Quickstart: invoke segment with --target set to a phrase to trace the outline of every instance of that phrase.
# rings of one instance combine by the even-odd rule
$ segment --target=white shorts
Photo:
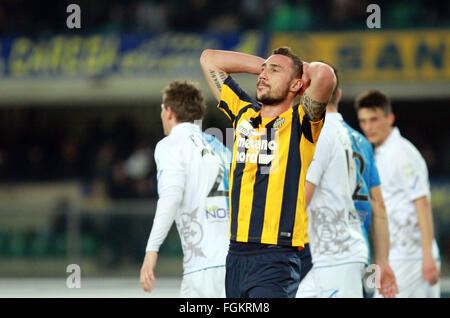
[[[198,271],[184,275],[182,280],[180,294],[180,298],[225,298],[225,266],[220,266]]]
[[[440,282],[438,281],[435,285],[431,286],[428,282],[423,279],[422,272],[422,260],[406,260],[404,261],[390,261],[390,265],[395,274],[399,292],[396,296],[398,298],[440,298]],[[377,298],[382,298],[381,294],[379,294],[378,290],[375,290],[374,297]],[[440,261],[437,261],[437,266],[440,271],[441,265]]]
[[[349,264],[337,265],[333,266],[314,268],[311,269],[301,283],[297,292],[296,298],[363,298],[363,290],[362,279],[364,272],[364,263],[351,263]]]

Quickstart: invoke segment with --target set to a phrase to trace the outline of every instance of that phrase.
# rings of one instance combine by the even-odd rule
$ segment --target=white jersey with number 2
[[[308,231],[312,256],[312,261],[315,267],[338,265],[353,262],[367,263],[368,251],[361,228],[361,222],[355,210],[352,198],[353,193],[356,187],[356,164],[354,159],[350,137],[347,130],[343,124],[342,116],[338,113],[327,113],[325,119],[325,123],[317,144],[313,160],[308,170],[306,180],[316,185],[316,189],[309,205],[309,220]]]
[[[350,136],[339,113],[326,113],[325,123],[318,140],[313,159],[307,173],[306,180],[316,186],[314,194],[308,207],[308,230],[313,266],[301,283],[295,297],[300,298],[318,297],[323,298],[362,298],[362,281],[364,265],[368,258],[368,249],[363,234],[359,217],[354,206],[352,197],[356,189],[356,164],[353,154]]]
[[[192,123],[181,123],[172,128],[171,133],[157,144],[155,151],[155,159],[157,166],[158,193],[159,199],[153,227],[149,239],[146,250],[158,251],[170,228],[174,220],[180,237],[183,251],[183,265],[184,275],[210,268],[224,266],[229,244],[228,175],[229,159],[229,152],[222,143],[213,137],[203,133],[198,126]],[[170,203],[172,199],[178,203],[170,208]]]

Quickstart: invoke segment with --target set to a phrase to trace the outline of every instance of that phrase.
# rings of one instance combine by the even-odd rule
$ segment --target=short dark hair
[[[382,109],[386,116],[387,115],[392,113],[392,109],[390,100],[388,96],[379,90],[371,90],[364,92],[356,98],[354,106],[356,111],[363,108],[369,108],[374,109],[378,108]]]
[[[174,81],[165,88],[163,92],[163,103],[165,108],[170,106],[175,115],[178,122],[192,122],[195,120],[202,119],[206,110],[206,106],[204,98],[197,84],[186,81]]]
[[[277,54],[283,55],[288,57],[292,59],[294,66],[294,74],[295,78],[301,78],[303,73],[303,63],[301,59],[294,53],[290,47],[280,47],[274,50],[273,49],[272,55]]]

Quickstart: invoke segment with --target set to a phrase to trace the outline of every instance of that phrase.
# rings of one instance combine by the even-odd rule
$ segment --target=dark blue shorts
[[[309,244],[304,245],[306,246],[302,250],[298,252],[301,260],[301,274],[300,281],[302,281],[312,267],[312,260],[310,252]]]
[[[229,251],[226,262],[226,277],[225,284],[227,298],[294,298],[296,294],[302,275],[302,257],[306,262],[308,257],[300,252],[295,248],[290,247],[249,243],[241,243],[231,242]]]

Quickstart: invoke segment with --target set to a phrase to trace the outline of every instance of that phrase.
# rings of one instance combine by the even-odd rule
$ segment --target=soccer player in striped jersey
[[[205,108],[204,99],[199,89],[192,83],[175,81],[168,86],[164,92],[161,116],[166,137],[156,144],[155,159],[157,166],[158,193],[159,197],[156,212],[146,250],[146,255],[140,272],[140,281],[144,291],[150,291],[154,288],[155,278],[155,270],[159,250],[173,223],[175,221],[182,245],[183,253],[183,275],[180,297],[225,297],[225,261],[229,243],[228,234],[228,173],[231,154],[225,146],[212,136],[203,133],[193,121],[202,119]]]
[[[226,268],[226,297],[294,297],[301,277],[301,266],[308,267],[308,257],[304,257],[308,247],[307,218],[304,189],[306,172],[314,154],[315,146],[323,124],[323,114],[335,85],[335,77],[331,68],[327,64],[316,62],[304,63],[288,48],[278,48],[266,59],[237,52],[213,50],[205,50],[202,54],[200,61],[206,80],[219,103],[218,107],[232,120],[235,136],[230,176],[230,245]],[[256,98],[249,96],[229,74],[246,73],[257,75]],[[302,94],[302,105],[295,105],[294,98]]]

